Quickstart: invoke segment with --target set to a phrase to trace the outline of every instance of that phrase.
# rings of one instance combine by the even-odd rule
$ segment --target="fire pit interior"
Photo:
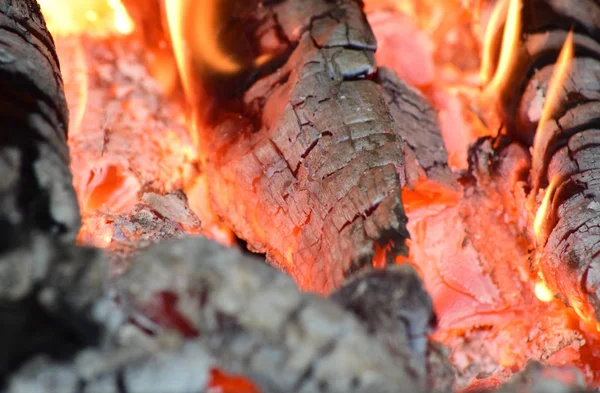
[[[600,5],[598,0],[37,0],[0,0],[1,140],[0,222],[3,234],[0,252],[0,382],[7,392],[387,392],[584,392],[600,386]]]

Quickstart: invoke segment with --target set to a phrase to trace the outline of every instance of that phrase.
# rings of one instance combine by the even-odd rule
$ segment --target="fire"
[[[241,68],[240,64],[234,60],[219,47],[218,42],[215,38],[215,32],[219,30],[217,8],[220,1],[210,1],[174,0],[166,2],[166,12],[178,61],[181,63],[185,54],[191,54],[195,57],[200,58],[208,67],[219,72],[230,74],[238,72]]]
[[[557,108],[560,102],[561,91],[561,87],[568,73],[572,63],[573,53],[573,34],[570,32],[560,53],[549,84],[541,116],[537,128],[534,139],[532,172],[537,175],[542,170],[544,149],[548,144],[549,139],[554,136],[543,126],[556,115]],[[550,183],[546,190],[544,198],[536,213],[534,223],[534,232],[538,243],[543,242],[545,235],[543,229],[543,225],[549,213],[549,207],[555,191],[560,182],[559,178],[556,177],[550,180]],[[539,187],[539,175],[534,178],[534,191]]]
[[[544,128],[546,123],[555,117],[557,109],[560,103],[563,83],[569,72],[571,66],[574,53],[573,40],[573,32],[571,31],[568,35],[562,48],[555,66],[548,88],[542,112],[535,135],[533,147],[533,173],[538,173],[542,170],[543,162],[543,151],[548,144],[549,139],[554,136]]]
[[[484,84],[488,83],[494,75],[493,57],[493,53],[492,49],[495,38],[496,32],[500,30],[502,23],[506,20],[508,8],[508,0],[500,0],[496,7],[495,6],[487,26],[484,37],[484,46],[487,50],[484,51],[482,55],[482,60],[480,72],[481,82]]]
[[[559,182],[558,178],[554,178],[549,185],[545,191],[545,194],[541,204],[536,213],[534,221],[534,233],[539,246],[543,246],[542,242],[543,242],[545,237],[544,224],[549,213],[549,210],[554,192]]]
[[[535,287],[534,291],[535,295],[540,301],[545,302],[549,302],[553,300],[554,299],[554,295],[552,291],[550,290],[542,279],[535,284]]]
[[[190,53],[186,39],[189,35],[186,34],[186,29],[190,28],[184,24],[184,15],[187,15],[190,2],[185,0],[174,0],[166,2],[165,9],[170,32],[171,40],[176,61],[183,88],[188,101],[193,101],[194,92],[192,88],[192,84],[191,75],[192,75]]]
[[[123,67],[133,82],[120,85],[116,78],[97,81],[99,76],[89,71],[96,65],[86,57],[89,50],[80,42],[74,51],[62,51],[71,56],[67,67],[77,66],[82,72],[75,74],[63,71],[71,113],[70,138],[75,183],[84,215],[107,208],[112,213],[127,213],[137,203],[145,185],[156,186],[160,191],[184,188],[189,205],[200,218],[204,235],[231,245],[236,240],[211,209],[207,190],[210,179],[194,161],[202,159],[202,142],[198,134],[200,110],[207,106],[202,79],[207,71],[230,78],[253,67],[259,67],[273,57],[269,53],[242,60],[220,40],[219,34],[226,22],[218,16],[225,0],[161,0],[167,23],[164,40],[172,42],[165,51],[169,61],[159,60],[157,64],[171,64],[178,77],[189,108],[170,111],[164,108],[172,104],[174,94],[150,97],[161,109],[160,116],[154,116],[152,105],[146,105],[147,92],[129,93],[152,79],[135,67]],[[525,248],[513,247],[513,239],[502,232],[510,212],[502,212],[502,219],[485,229],[491,219],[482,216],[478,210],[491,211],[490,217],[499,218],[496,208],[502,204],[494,199],[486,206],[472,203],[478,207],[462,206],[462,193],[420,179],[411,190],[403,190],[402,196],[411,224],[410,258],[398,257],[397,262],[420,263],[417,269],[436,278],[432,291],[437,291],[437,303],[449,331],[452,323],[468,325],[472,313],[477,322],[497,326],[501,334],[520,336],[504,327],[503,322],[515,323],[518,318],[504,311],[529,306],[528,302],[550,302],[549,307],[555,307],[554,294],[541,277],[536,281],[505,262],[527,257]],[[477,0],[420,1],[416,0],[370,0],[365,2],[368,9],[378,2],[394,3],[395,8],[416,19],[432,40],[432,76],[420,86],[441,112],[440,123],[444,124],[444,112],[450,113],[447,123],[454,127],[447,132],[447,141],[454,142],[466,161],[466,146],[475,140],[475,132],[467,132],[474,121],[463,116],[461,112],[466,106],[457,93],[467,91],[481,95],[479,77],[487,86],[482,95],[497,96],[509,82],[519,51],[522,0],[500,0],[489,19],[483,45],[487,48],[496,43],[494,33],[504,26],[499,58],[494,58],[492,50],[485,51],[481,61],[467,70],[440,61],[438,51],[445,46],[441,39],[456,20],[467,20],[475,15],[465,11],[467,3],[471,5]],[[51,32],[64,39],[64,35],[104,37],[111,36],[107,43],[134,40],[136,36],[123,36],[135,31],[135,26],[121,0],[39,0]],[[562,82],[566,76],[573,53],[573,38],[570,34],[561,53],[549,88],[539,129],[554,116]],[[111,99],[118,104],[109,111],[102,107],[102,116],[112,112],[117,119],[107,117],[106,132],[93,131],[89,116],[99,105],[98,95],[101,88],[117,91]],[[98,219],[96,228],[91,220],[80,238],[99,247],[106,247],[119,240],[110,225]],[[534,220],[535,240],[542,242],[545,223],[560,179],[551,179]],[[512,351],[528,351],[516,343],[501,355],[500,363],[508,367],[517,364]],[[379,268],[386,263],[385,246],[377,247],[373,265]],[[155,123],[165,117],[174,121],[178,125],[152,126],[147,119]],[[89,153],[101,144],[108,146],[106,155]],[[124,52],[110,53],[117,63],[124,63]],[[445,21],[446,9],[456,8],[451,19]],[[129,164],[135,159],[142,161],[134,172]],[[501,251],[494,248],[498,243],[510,245]],[[121,122],[118,117],[123,115],[134,118]],[[535,138],[550,138],[539,131]],[[136,145],[133,159],[129,143]],[[520,286],[519,273],[527,284]],[[461,42],[461,36],[454,34],[455,42]],[[169,132],[161,132],[166,126],[174,128]],[[144,169],[139,180],[138,168]],[[182,134],[195,140],[192,144]],[[443,20],[445,27],[437,29]],[[546,145],[536,140],[536,146]],[[466,211],[469,221],[464,223]]]
[[[42,10],[49,29],[54,35],[66,35],[85,34],[95,36],[106,36],[116,34],[129,34],[133,32],[134,28],[134,24],[120,0],[88,0],[84,1],[76,0],[38,0]]]
[[[491,25],[487,28],[485,40],[488,48],[491,44],[495,31],[494,26],[499,25],[504,13],[507,15],[504,29],[499,61],[495,72],[482,95],[486,95],[500,92],[503,88],[504,84],[508,81],[508,77],[517,58],[519,41],[521,32],[521,18],[522,0],[509,0],[508,9],[501,5],[497,7],[490,21]],[[486,55],[483,59],[483,64],[481,72],[484,82],[490,77],[491,71],[490,49]]]

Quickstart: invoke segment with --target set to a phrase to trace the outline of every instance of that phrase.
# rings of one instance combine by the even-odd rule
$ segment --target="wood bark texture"
[[[80,223],[79,210],[72,183],[72,177],[69,171],[69,156],[66,142],[67,136],[68,114],[58,60],[52,38],[47,30],[37,2],[33,0],[1,0],[0,5],[0,30],[3,38],[0,44],[0,122],[2,129],[0,140],[0,171],[3,175],[0,181],[0,228],[5,235],[0,243],[0,249],[8,249],[17,244],[18,232],[40,231],[53,233],[62,240],[74,240]]]
[[[271,21],[279,39],[290,48],[282,66],[253,84],[243,95],[243,111],[256,114],[254,124],[245,124],[238,114],[205,133],[203,138],[209,142],[207,165],[212,203],[219,214],[254,251],[266,253],[270,261],[290,274],[304,290],[327,293],[338,287],[349,274],[371,264],[377,249],[386,249],[390,258],[406,252],[405,239],[409,236],[405,226],[406,218],[401,200],[401,188],[406,182],[405,151],[411,148],[403,142],[403,135],[422,131],[424,135],[439,135],[435,114],[419,94],[383,75],[387,90],[377,81],[373,54],[376,48],[375,39],[357,0],[307,1],[288,0],[275,2],[257,10],[254,19]],[[443,143],[431,149],[439,149],[436,155],[414,157],[427,147],[419,144],[411,163],[424,166],[423,173],[433,172],[447,161]]]
[[[549,201],[537,239],[537,259],[540,270],[551,289],[562,296],[582,317],[600,320],[600,217],[600,151],[598,147],[600,140],[600,38],[598,34],[600,27],[600,3],[590,0],[577,1],[575,6],[566,6],[554,0],[538,0],[525,3],[523,21],[524,31],[533,33],[524,36],[509,86],[502,94],[509,134],[533,147],[531,177],[532,197],[536,197],[543,188]],[[543,103],[558,55],[571,27],[574,31],[574,58],[568,67],[568,74],[561,87],[559,101],[551,119],[538,126]],[[520,95],[521,100],[508,99]],[[539,134],[534,145],[536,129]]]

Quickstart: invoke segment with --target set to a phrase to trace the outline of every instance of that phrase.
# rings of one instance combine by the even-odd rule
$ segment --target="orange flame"
[[[534,138],[532,173],[538,173],[543,170],[543,163],[542,156],[549,142],[553,135],[543,126],[556,115],[560,102],[561,87],[568,74],[570,68],[574,50],[573,45],[573,35],[571,31],[567,37],[560,53],[549,84],[544,105]],[[559,178],[551,179],[543,200],[536,214],[534,224],[534,232],[537,240],[541,241],[544,235],[543,230],[543,224],[547,215],[551,199],[559,182]],[[536,182],[540,181],[536,178]]]
[[[184,90],[189,101],[193,102],[195,92],[192,89],[192,74],[193,68],[201,64],[206,67],[217,72],[227,74],[234,74],[240,71],[242,66],[221,49],[215,36],[219,28],[217,14],[219,0],[206,0],[202,1],[188,0],[171,0],[165,2],[167,20],[171,35],[172,43]]]
[[[505,5],[501,4],[496,8],[492,17],[490,28],[487,29],[485,40],[487,45],[486,48],[489,48],[493,39],[492,35],[495,31],[493,27],[499,25],[503,15],[506,14],[506,19],[498,65],[496,71],[488,84],[483,94],[484,96],[499,92],[502,90],[510,74],[518,56],[518,46],[522,29],[521,22],[521,16],[522,0],[510,0],[507,10]],[[483,65],[481,73],[483,81],[489,80],[491,73],[491,54],[489,49],[483,57]]]
[[[134,24],[120,0],[88,0],[84,1],[76,0],[38,0],[48,27],[52,34],[57,35],[71,35],[83,33],[94,36],[107,36],[117,34],[129,34],[133,32],[134,28]]]
[[[487,49],[483,51],[480,73],[482,84],[487,84],[493,76],[494,71],[493,58],[494,51],[490,50],[493,46],[496,33],[500,28],[502,24],[507,18],[508,4],[509,6],[508,0],[500,0],[498,4],[494,8],[485,31],[483,42],[483,47]]]
[[[550,206],[554,192],[559,182],[558,178],[554,178],[550,183],[545,192],[545,194],[542,202],[536,213],[534,223],[534,233],[538,242],[538,245],[542,245],[543,239],[545,236],[544,228],[544,224],[548,214],[548,210]]]

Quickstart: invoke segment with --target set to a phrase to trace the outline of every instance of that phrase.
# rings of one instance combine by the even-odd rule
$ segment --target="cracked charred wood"
[[[255,258],[202,239],[190,239],[171,241],[153,247],[132,261],[130,270],[116,280],[119,295],[133,318],[147,318],[160,326],[177,330],[206,347],[226,370],[247,376],[266,392],[419,392],[424,384],[423,376],[411,371],[412,353],[408,343],[395,342],[395,347],[403,356],[392,356],[388,347],[371,334],[356,317],[330,300],[299,291],[291,278]],[[429,322],[430,300],[424,300],[422,315]],[[416,295],[413,302],[406,304],[400,302],[402,307],[418,307],[420,296]],[[419,320],[409,326],[421,329]]]
[[[576,2],[579,7],[566,7],[553,0],[525,2],[522,22],[526,33],[535,32],[525,36],[518,54],[515,67],[509,78],[511,88],[503,93],[503,107],[510,135],[533,147],[531,177],[532,197],[541,197],[540,191],[544,188],[548,205],[540,207],[536,237],[537,247],[536,259],[541,273],[551,289],[567,301],[583,318],[600,320],[600,190],[600,163],[598,146],[600,142],[600,43],[599,39],[600,19],[592,17],[600,13],[600,3],[589,0]],[[574,30],[573,39],[574,57],[570,64],[551,118],[543,124],[539,124],[545,97],[558,55],[566,40],[569,28]],[[507,101],[511,97],[520,96],[520,100]],[[539,135],[534,142],[536,129]],[[540,5],[534,11],[534,3]]]
[[[409,86],[392,71],[382,66],[377,72],[375,80],[382,86],[385,99],[394,120],[399,125],[398,131],[405,144],[403,149],[406,169],[406,186],[412,188],[418,180],[423,178],[452,190],[458,187],[455,177],[448,165],[448,156],[437,119],[435,109],[428,104],[418,90]]]
[[[8,249],[18,245],[19,233],[34,231],[48,232],[63,240],[74,240],[80,223],[79,211],[69,168],[69,155],[66,141],[67,135],[68,113],[58,61],[52,38],[47,30],[37,2],[33,0],[1,0],[0,5],[0,29],[3,39],[0,45],[0,86],[2,98],[0,104],[0,120],[3,130],[0,140],[0,171],[3,175],[0,184],[0,225],[3,234],[0,249]]]
[[[249,19],[276,21],[275,26],[269,29],[288,48],[277,70],[257,80],[240,98],[242,109],[221,116],[214,127],[202,127],[201,137],[209,147],[206,158],[212,204],[217,212],[255,252],[265,252],[271,262],[289,273],[303,289],[325,294],[340,286],[349,274],[371,264],[377,250],[386,250],[388,262],[406,251],[406,218],[401,200],[401,189],[406,183],[406,171],[403,150],[410,149],[401,138],[413,132],[425,132],[420,143],[439,132],[434,114],[421,97],[389,77],[389,72],[382,72],[387,91],[377,81],[373,54],[376,48],[375,39],[357,1],[341,0],[327,2],[288,0],[272,2],[251,12]],[[434,146],[435,156],[421,155],[419,149],[428,150],[423,144],[415,144],[415,166],[424,173],[434,172],[445,164],[446,154],[442,144]]]
[[[21,248],[3,254],[0,261],[0,344],[2,351],[0,357],[0,386],[7,375],[32,358],[42,354],[51,359],[60,360],[68,359],[82,348],[99,345],[105,331],[121,321],[124,314],[112,306],[112,302],[107,295],[108,263],[100,250],[84,248],[58,243],[49,236],[31,236]]]
[[[421,387],[430,392],[450,392],[454,382],[454,372],[446,357],[435,344],[429,341],[428,336],[438,326],[431,299],[424,288],[416,270],[409,263],[397,266],[391,266],[381,270],[372,270],[359,274],[331,295],[332,299],[356,316],[367,328],[368,333],[374,336],[387,347],[392,356],[397,357],[407,363],[411,371],[426,385]]]

